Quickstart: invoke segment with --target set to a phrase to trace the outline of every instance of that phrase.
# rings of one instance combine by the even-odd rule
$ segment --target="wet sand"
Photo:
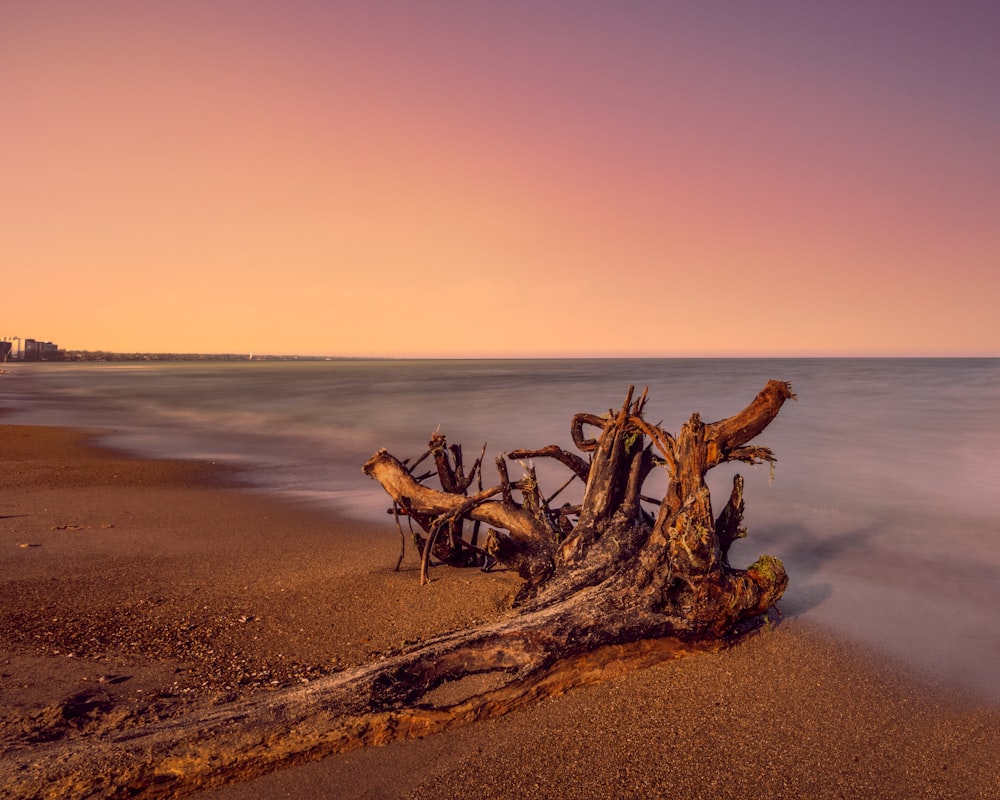
[[[363,523],[284,503],[241,487],[239,474],[206,465],[130,459],[90,445],[83,434],[56,428],[0,425],[0,757],[0,793],[23,797],[30,776],[8,766],[50,742],[98,740],[110,731],[135,730],[158,720],[311,681],[444,631],[495,618],[508,608],[517,584],[512,575],[437,568],[432,585],[420,588],[412,549],[399,572],[394,571],[400,541],[390,518]],[[210,800],[291,798],[614,797],[725,798],[762,797],[1000,798],[1000,709],[924,681],[810,626],[806,620],[788,620],[723,653],[698,655],[590,686],[495,720],[419,740],[338,755],[192,796]]]

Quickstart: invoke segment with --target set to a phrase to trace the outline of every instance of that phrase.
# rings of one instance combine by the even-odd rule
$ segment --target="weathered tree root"
[[[554,447],[515,452],[519,458],[553,457],[586,483],[582,503],[571,511],[551,508],[529,464],[524,479],[511,483],[503,457],[496,461],[501,483],[487,490],[480,484],[482,456],[466,476],[460,451],[437,434],[430,444],[441,489],[428,488],[412,469],[382,449],[364,465],[364,472],[379,481],[398,507],[428,533],[426,554],[441,540],[444,556],[478,551],[476,544],[463,538],[462,523],[491,525],[490,554],[519,571],[526,582],[510,616],[478,628],[437,637],[405,652],[303,686],[263,695],[100,738],[52,743],[5,755],[0,785],[9,784],[13,798],[173,797],[337,752],[427,734],[486,718],[619,672],[691,652],[715,649],[736,631],[759,620],[779,599],[789,580],[779,559],[764,555],[744,571],[728,566],[726,551],[735,539],[744,536],[742,482],[738,475],[726,508],[714,519],[705,474],[719,463],[775,461],[770,449],[747,444],[766,427],[792,393],[789,384],[771,380],[743,412],[708,425],[695,413],[676,437],[642,419],[646,395],[633,403],[631,388],[621,409],[603,416],[577,415],[570,426],[574,442],[589,460]],[[496,685],[441,707],[432,693],[446,683],[466,680],[471,676],[492,676]],[[670,474],[665,496],[647,512],[642,487],[650,472],[661,465]],[[597,439],[584,436],[585,426],[601,430]],[[467,494],[475,478],[479,489]]]
[[[794,397],[789,384],[771,380],[748,407],[730,418],[707,424],[695,413],[675,436],[643,419],[646,395],[633,402],[631,386],[621,410],[603,415],[576,414],[570,423],[573,441],[589,460],[552,445],[540,449],[510,451],[507,459],[551,458],[569,468],[573,478],[585,481],[584,497],[579,506],[550,507],[551,498],[542,494],[534,470],[527,463],[523,480],[511,483],[503,456],[496,461],[500,484],[468,496],[469,479],[460,474],[460,448],[454,448],[458,470],[448,464],[444,437],[436,432],[430,443],[437,455],[439,490],[423,483],[436,473],[420,476],[385,450],[378,451],[365,465],[363,471],[382,485],[396,506],[428,532],[421,578],[426,581],[429,553],[445,529],[452,535],[440,557],[477,548],[460,537],[462,520],[491,525],[494,536],[489,552],[526,580],[518,604],[527,609],[565,600],[583,589],[604,584],[601,594],[615,597],[620,607],[671,618],[675,634],[721,635],[740,620],[758,615],[778,601],[788,578],[779,560],[766,557],[746,570],[734,570],[728,563],[729,547],[743,536],[743,479],[736,475],[731,496],[718,518],[714,517],[705,475],[713,467],[732,460],[751,464],[776,461],[769,448],[747,444],[773,420],[785,400]],[[666,468],[670,479],[663,500],[653,501],[655,512],[642,507],[652,501],[641,490],[646,479],[656,467]],[[601,430],[597,439],[585,436],[587,426]],[[590,624],[589,614],[581,616],[580,627]]]

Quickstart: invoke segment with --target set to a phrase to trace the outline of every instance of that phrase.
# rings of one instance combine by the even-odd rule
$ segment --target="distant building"
[[[28,361],[44,361],[61,360],[62,354],[57,345],[51,342],[44,342],[28,338],[24,339],[23,360]]]

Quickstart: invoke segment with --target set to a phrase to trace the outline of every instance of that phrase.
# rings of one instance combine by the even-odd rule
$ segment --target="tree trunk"
[[[443,434],[432,437],[428,452],[410,467],[382,449],[362,467],[392,498],[397,514],[408,515],[427,535],[415,537],[424,557],[423,580],[432,554],[452,563],[478,563],[488,568],[494,558],[519,572],[525,581],[511,616],[482,627],[446,635],[375,663],[296,688],[163,723],[101,743],[58,745],[25,759],[24,796],[79,797],[115,793],[100,782],[113,762],[121,795],[172,796],[325,754],[429,733],[495,715],[604,676],[689,652],[717,647],[761,617],[778,601],[788,582],[780,560],[764,555],[744,571],[728,566],[728,546],[743,535],[742,479],[737,475],[728,502],[716,519],[704,476],[719,463],[775,461],[769,448],[749,445],[793,395],[789,384],[771,380],[749,406],[730,418],[706,424],[695,413],[674,436],[643,419],[646,396],[634,401],[631,387],[621,410],[601,416],[580,413],[571,420],[572,441],[587,459],[553,445],[537,450],[517,450],[497,459],[498,485],[468,493],[474,480],[482,480],[482,455],[466,476],[459,446],[448,447]],[[530,465],[518,482],[510,481],[506,462],[538,458],[554,458],[585,484],[581,505],[551,508]],[[489,689],[470,686],[457,700],[435,701],[435,691],[447,682],[464,682],[489,677]],[[670,475],[664,498],[656,501],[641,494],[645,479],[660,466]],[[462,537],[465,523],[491,526],[485,546]],[[429,455],[436,466],[427,476],[414,476],[415,468]],[[585,438],[587,427],[599,430],[597,438]],[[440,489],[423,483],[436,476]]]

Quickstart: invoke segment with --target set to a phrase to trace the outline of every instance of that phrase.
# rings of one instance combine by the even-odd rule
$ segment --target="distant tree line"
[[[209,361],[213,362],[228,361],[246,361],[252,358],[247,354],[154,353],[125,353],[104,351],[74,350],[61,351],[63,361],[90,362],[120,362],[145,361],[170,362]],[[320,356],[277,355],[253,355],[252,361],[322,361],[343,359]]]
[[[69,361],[204,361],[224,361],[247,360],[248,356],[244,354],[201,354],[179,353],[128,353],[104,351],[74,350],[65,350],[64,355],[64,360]]]

